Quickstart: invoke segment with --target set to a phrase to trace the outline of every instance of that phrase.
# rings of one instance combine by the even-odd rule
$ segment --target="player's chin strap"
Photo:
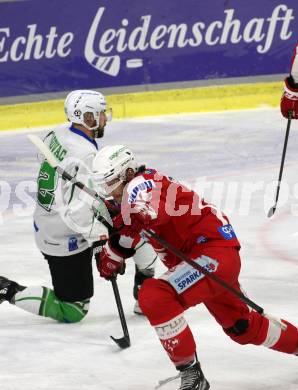
[[[172,253],[176,256],[190,265],[195,269],[223,287],[243,301],[248,306],[277,325],[283,330],[287,328],[286,324],[280,320],[264,312],[264,309],[249,299],[241,292],[237,290],[213,273],[208,272],[205,268],[201,266],[154,232],[151,230],[144,230],[144,232],[148,237],[152,237]],[[113,222],[109,215],[109,210],[115,211],[115,205],[106,200],[101,197],[93,190],[84,185],[83,183],[79,182],[73,177],[61,168],[52,153],[38,136],[31,134],[27,136],[33,144],[39,149],[51,165],[65,179],[70,181],[71,183],[90,195],[91,197],[99,202],[102,202],[102,206],[107,209],[104,217],[98,214],[96,218],[106,226],[112,234],[116,232],[113,226]]]

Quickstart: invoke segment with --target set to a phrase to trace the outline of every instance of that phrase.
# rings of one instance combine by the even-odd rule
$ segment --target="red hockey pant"
[[[149,279],[144,282],[139,292],[139,303],[144,313],[155,328],[163,346],[170,358],[177,366],[185,364],[193,360],[196,348],[195,342],[191,331],[183,316],[183,312],[190,307],[203,303],[215,319],[222,327],[225,332],[231,339],[240,344],[248,344],[263,345],[271,349],[291,354],[298,352],[298,333],[297,328],[288,322],[283,320],[287,327],[285,331],[271,321],[251,309],[237,297],[218,284],[207,277],[203,278],[179,295],[167,281],[160,279]],[[190,256],[193,260],[203,254],[217,260],[218,264],[215,274],[240,291],[238,277],[241,267],[239,253],[236,249],[227,247],[211,248],[203,250],[195,247]]]

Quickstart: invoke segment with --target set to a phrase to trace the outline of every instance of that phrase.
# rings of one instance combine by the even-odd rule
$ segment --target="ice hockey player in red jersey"
[[[282,115],[286,118],[290,117],[289,116],[289,112],[291,112],[291,117],[294,119],[298,119],[298,42],[294,51],[292,60],[290,72],[289,76],[285,79],[284,90],[281,100],[280,106]]]
[[[160,174],[156,170],[138,166],[131,150],[121,145],[105,146],[95,157],[93,164],[96,180],[121,206],[121,216],[114,218],[114,225],[119,232],[111,236],[98,257],[98,268],[101,276],[108,279],[117,274],[126,258],[133,256],[135,246],[143,233],[150,229],[207,270],[220,278],[240,292],[238,277],[241,267],[239,253],[240,245],[233,229],[227,217],[213,206],[201,199],[197,194],[171,178]],[[236,296],[168,251],[151,237],[151,243],[168,269],[161,277],[145,280],[139,292],[139,302],[143,311],[156,331],[162,345],[169,357],[181,374],[181,383],[180,390],[209,390],[209,384],[203,373],[196,356],[196,344],[190,328],[182,313],[190,307],[203,303],[228,336],[237,343],[262,345],[276,351],[292,354],[298,354],[298,329],[283,318],[284,330],[276,321],[271,320],[251,309]]]

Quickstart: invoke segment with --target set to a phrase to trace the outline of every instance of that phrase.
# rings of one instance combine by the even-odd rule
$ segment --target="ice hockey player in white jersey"
[[[93,245],[108,235],[107,228],[97,221],[92,210],[93,205],[90,199],[86,201],[86,195],[68,181],[62,179],[46,160],[42,160],[37,182],[38,188],[36,207],[34,215],[34,227],[36,243],[48,263],[52,279],[53,289],[42,286],[23,286],[0,275],[0,302],[7,301],[29,312],[54,319],[60,322],[73,323],[81,320],[87,315],[90,299],[93,295],[93,278],[92,269]],[[95,155],[99,148],[96,139],[103,137],[106,124],[111,115],[111,111],[107,110],[105,97],[99,92],[88,90],[77,90],[71,92],[66,98],[64,106],[66,115],[69,122],[56,128],[47,135],[44,141],[58,161],[60,166],[70,174],[91,187],[92,183],[88,175]],[[134,257],[136,268],[134,288],[134,295],[136,299],[135,312],[139,313],[137,297],[139,287],[146,278],[153,276],[156,254],[148,243],[142,241]]]

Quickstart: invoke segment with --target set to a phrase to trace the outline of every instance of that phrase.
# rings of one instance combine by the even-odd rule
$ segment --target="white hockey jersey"
[[[37,181],[38,189],[36,207],[34,214],[34,224],[36,244],[41,252],[53,256],[69,256],[80,252],[86,249],[102,235],[107,235],[107,229],[93,217],[92,206],[93,202],[92,198],[69,182],[61,178],[45,159],[41,165]],[[64,170],[89,187],[93,187],[90,172],[92,161],[98,149],[97,143],[82,132],[69,124],[66,124],[58,127],[47,135],[44,141],[57,159]]]

